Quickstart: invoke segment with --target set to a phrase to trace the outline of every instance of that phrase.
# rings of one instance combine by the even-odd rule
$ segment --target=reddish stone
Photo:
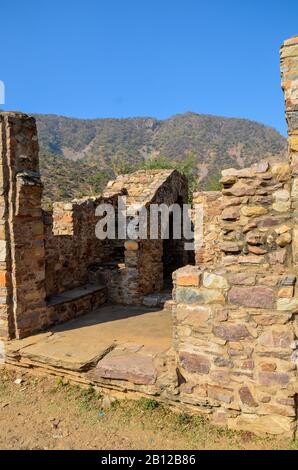
[[[240,210],[239,207],[229,207],[225,209],[224,209],[221,215],[221,219],[224,220],[235,220],[239,219],[240,214]]]
[[[233,324],[225,323],[214,327],[213,330],[213,334],[216,336],[228,341],[238,341],[245,338],[250,336],[250,334],[247,329],[245,325],[241,324]]]
[[[280,348],[289,349],[291,348],[291,344],[294,338],[293,335],[293,331],[285,325],[286,326],[281,326],[277,329],[273,329],[266,331],[260,336],[259,341],[260,344],[268,348]]]
[[[284,373],[272,372],[268,371],[259,373],[259,382],[261,385],[268,386],[278,385],[283,386],[283,387],[287,385],[289,381],[289,377],[288,374]]]
[[[254,285],[256,281],[256,275],[249,273],[236,273],[228,276],[228,281],[230,285]]]
[[[247,386],[244,386],[239,389],[239,395],[242,403],[249,406],[250,407],[254,407],[258,406],[258,405],[254,399],[254,398],[250,390]]]
[[[187,370],[191,372],[206,374],[208,374],[210,370],[210,362],[208,358],[202,355],[197,354],[193,353],[184,352],[180,352],[179,357],[181,365]]]
[[[275,371],[276,369],[276,364],[274,363],[261,363],[260,366],[263,372],[264,371]]]
[[[282,264],[285,262],[286,258],[286,248],[279,250],[273,252],[269,254],[269,260],[271,264]]]
[[[126,380],[138,384],[154,384],[156,380],[156,371],[151,357],[135,353],[130,353],[126,351],[120,353],[115,351],[107,355],[101,360],[98,363],[95,370],[93,371],[94,377],[106,378],[120,380]]]
[[[237,287],[235,286],[230,289],[228,296],[228,299],[231,304],[242,305],[247,307],[258,308],[273,308],[274,304],[274,291],[269,288],[260,286],[248,287]]]
[[[257,255],[263,255],[267,253],[267,250],[258,246],[249,246],[248,248],[249,252],[250,252]]]
[[[259,245],[264,243],[264,235],[258,232],[249,232],[246,237],[246,240],[248,244],[253,245]]]

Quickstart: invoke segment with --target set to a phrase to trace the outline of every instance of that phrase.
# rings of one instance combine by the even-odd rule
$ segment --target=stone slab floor
[[[11,341],[7,348],[7,363],[19,365],[26,367],[41,367],[50,371],[56,370],[79,375],[96,367],[96,372],[103,378],[133,381],[136,384],[154,384],[156,377],[154,359],[159,356],[163,356],[171,347],[172,333],[172,324],[171,311],[166,309],[160,310],[154,310],[143,307],[112,305],[105,305],[99,309],[79,318],[52,328],[48,331],[20,340]]]

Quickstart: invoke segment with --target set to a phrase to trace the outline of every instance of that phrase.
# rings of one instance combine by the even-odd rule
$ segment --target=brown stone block
[[[193,272],[183,271],[177,273],[176,281],[178,285],[183,286],[188,286],[199,287],[200,285],[201,274],[198,270],[198,272]]]
[[[267,386],[281,386],[279,387],[284,388],[288,385],[289,381],[289,377],[288,374],[284,373],[267,371],[262,371],[264,372],[259,372],[259,381],[260,385]]]
[[[230,289],[228,296],[228,301],[232,304],[238,305],[242,305],[247,307],[260,308],[272,308],[274,304],[275,296],[273,290],[267,287],[256,286],[252,287],[237,287],[235,286]]]
[[[239,394],[241,402],[246,405],[250,407],[257,407],[258,405],[252,394],[252,393],[248,386],[244,386],[239,389]]]
[[[209,358],[200,354],[185,352],[187,351],[183,351],[179,353],[179,359],[181,364],[187,371],[195,373],[205,374],[209,374],[210,368],[210,363]]]
[[[250,332],[246,329],[248,328],[243,324],[224,323],[213,327],[213,334],[218,337],[224,340],[229,341],[238,341],[242,339],[244,339],[250,336]]]
[[[292,327],[289,323],[288,325],[284,325],[274,326],[269,329],[266,329],[260,336],[258,340],[258,344],[267,348],[271,348],[290,349],[292,341],[294,340],[294,336]]]
[[[229,388],[225,388],[217,386],[208,385],[208,397],[225,403],[229,404],[234,400],[234,396],[233,389]]]
[[[231,285],[244,285],[251,286],[255,284],[256,280],[256,275],[251,273],[245,273],[247,272],[243,273],[239,273],[231,274],[228,276],[228,280]]]

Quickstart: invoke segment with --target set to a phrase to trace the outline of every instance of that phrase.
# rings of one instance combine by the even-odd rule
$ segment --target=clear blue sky
[[[285,133],[283,97],[280,90],[279,47],[284,39],[298,33],[298,0],[292,0],[58,0],[15,0],[1,3],[1,47],[0,78],[6,85],[6,109],[28,112],[52,113],[84,118],[105,117],[151,116],[162,118],[188,111],[248,118],[268,124]]]

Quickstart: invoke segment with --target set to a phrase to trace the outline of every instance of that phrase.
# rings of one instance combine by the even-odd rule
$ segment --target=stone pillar
[[[0,314],[0,336],[7,339],[24,337],[42,328],[46,323],[45,286],[44,227],[42,220],[41,199],[43,189],[39,174],[38,143],[35,120],[21,113],[0,113],[0,156],[1,160],[0,175],[1,182],[0,209]]]
[[[193,194],[193,206],[199,208],[199,211],[193,211],[193,220],[195,231],[195,264],[198,265],[209,263],[215,263],[220,255],[219,245],[220,225],[221,206],[222,198],[221,192],[217,191],[207,191],[203,192],[197,192]],[[197,216],[196,213],[200,215],[202,219],[202,226],[200,226],[200,221],[196,220]]]

